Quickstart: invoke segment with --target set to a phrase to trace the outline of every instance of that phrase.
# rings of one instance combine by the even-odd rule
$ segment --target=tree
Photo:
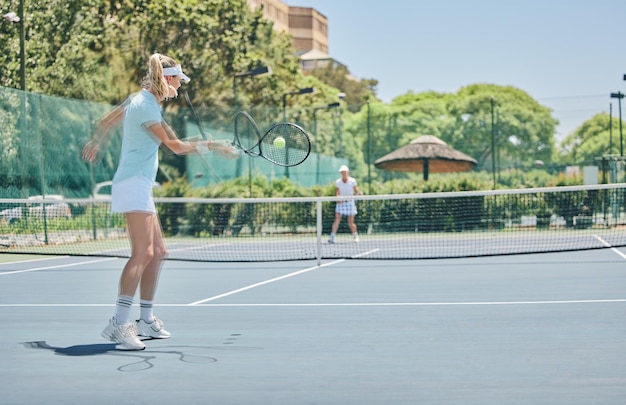
[[[157,2],[145,0],[52,0],[45,2],[26,2],[25,18],[26,40],[26,70],[28,90],[52,95],[117,104],[129,93],[137,90],[146,71],[148,56],[156,52],[163,53],[180,60],[193,79],[193,85],[189,88],[193,101],[200,106],[233,106],[232,78],[237,73],[268,64],[275,72],[269,77],[240,81],[242,104],[279,105],[282,92],[297,86],[303,79],[288,35],[274,31],[271,22],[264,19],[261,10],[250,11],[246,0],[233,0],[226,2],[219,0],[164,0]],[[0,61],[8,73],[0,76],[0,86],[16,87],[19,82],[19,36],[16,24],[0,24],[0,36],[7,51],[0,54]],[[10,0],[7,9],[17,9],[18,0]]]
[[[102,0],[51,0],[44,2],[25,2],[24,20],[25,38],[25,74],[28,91],[74,98],[88,99],[92,100],[110,96],[112,76],[109,68],[102,57],[104,29],[99,11]],[[3,46],[7,51],[0,54],[0,65],[5,66],[5,72],[0,79],[0,84],[9,87],[17,87],[19,72],[19,35],[15,25],[0,24],[0,30]],[[17,1],[13,0],[7,7],[17,10]]]
[[[552,116],[549,109],[540,105],[525,92],[511,86],[501,86],[489,84],[474,84],[460,89],[450,101],[448,105],[448,114],[456,120],[445,128],[442,138],[453,147],[475,158],[484,165],[486,159],[492,155],[492,136],[503,166],[521,165],[530,166],[536,160],[550,161],[555,150],[554,135],[555,128],[558,123]],[[492,131],[492,121],[495,127]]]
[[[411,92],[396,98],[392,101],[393,114],[396,118],[396,131],[399,138],[398,146],[403,146],[418,137],[424,135],[432,135],[442,138],[444,135],[444,130],[452,124],[455,120],[448,114],[447,107],[448,103],[453,99],[452,95],[429,91],[417,94]]]
[[[619,118],[613,118],[613,128],[612,141],[611,143],[610,116],[605,113],[600,113],[586,121],[577,128],[561,142],[562,152],[558,160],[563,164],[572,165],[597,165],[595,159],[604,155],[611,154],[619,154]]]
[[[132,73],[134,82],[139,83],[145,73],[148,56],[156,52],[166,54],[180,61],[193,80],[188,90],[197,107],[209,106],[230,107],[233,101],[232,80],[235,74],[260,66],[270,65],[283,82],[270,76],[253,81],[242,81],[237,85],[241,88],[240,97],[245,105],[247,94],[253,94],[252,102],[275,103],[281,98],[274,92],[260,90],[266,87],[273,88],[285,81],[290,82],[298,71],[297,59],[291,54],[286,37],[273,31],[271,22],[263,20],[261,10],[251,11],[245,0],[233,0],[226,2],[219,0],[198,1],[194,0],[164,0],[157,2],[146,1],[138,2],[125,2],[113,11],[110,19],[115,31],[127,44],[128,51],[123,55],[124,61]]]
[[[479,163],[478,168],[484,167],[491,169],[492,147],[492,110],[494,123],[493,135],[501,166],[525,165],[530,166],[536,160],[550,161],[555,149],[553,137],[556,122],[547,108],[541,106],[523,91],[516,88],[485,84],[477,84],[462,88],[457,93],[449,94],[433,92],[409,93],[395,98],[390,105],[370,105],[370,135],[371,165],[377,159],[422,135],[435,135],[451,146],[477,159]],[[346,155],[356,168],[365,167],[367,146],[367,112],[361,105],[358,113],[347,118],[345,127],[355,148],[346,147]],[[403,177],[408,175],[376,171],[374,178],[382,174],[384,178]]]
[[[367,100],[376,96],[376,88],[378,81],[374,79],[364,79],[358,80],[350,75],[349,70],[343,65],[338,65],[328,64],[327,66],[314,69],[310,74],[316,77],[321,81],[337,89],[341,92],[345,93],[345,102],[349,105],[358,105],[363,103]]]
[[[278,107],[283,93],[309,82],[321,83],[314,78],[306,78],[299,71],[298,58],[294,56],[289,37],[273,30],[271,22],[263,20],[261,10],[251,11],[245,0],[233,0],[226,2],[219,0],[164,0],[157,2],[145,0],[52,0],[45,2],[27,2],[25,17],[28,91],[50,95],[116,104],[138,89],[147,69],[148,56],[156,52],[167,54],[182,62],[185,70],[194,79],[187,88],[202,119],[231,130],[232,124],[233,93],[232,82],[234,74],[264,65],[272,66],[273,75],[238,82],[242,105],[260,104]],[[0,85],[13,86],[19,82],[19,33],[14,25],[0,23],[0,35],[8,51],[0,55],[6,73],[1,76]],[[11,115],[2,120],[9,126],[2,133],[2,143],[12,155],[20,154],[19,138],[25,140],[33,138],[16,130],[15,116]],[[178,100],[166,107],[166,117],[181,135],[185,137],[187,107]],[[71,126],[68,120],[45,124],[50,128],[57,128],[46,139],[47,145],[63,145],[70,141],[67,129]],[[74,120],[85,120],[83,128],[72,136],[90,136],[90,122],[99,116],[77,114],[69,110],[57,112],[59,116],[70,116]],[[163,163],[174,167],[172,172],[185,173],[185,159],[166,156]],[[268,120],[274,121],[281,115],[277,108],[264,110]],[[82,141],[72,139],[72,147],[80,149]],[[17,8],[17,0],[13,0],[7,7]],[[12,161],[3,153],[3,164]],[[29,102],[29,115],[36,112]],[[36,128],[34,124],[25,126],[30,130]],[[34,115],[27,119],[36,123]],[[312,97],[306,97],[313,104]]]
[[[367,165],[371,164],[372,178],[376,178],[380,172],[374,171],[373,166],[375,160],[399,146],[400,140],[396,122],[398,118],[393,115],[394,108],[375,100],[358,106],[352,106],[353,113],[344,115],[343,137],[344,141],[344,155],[349,161],[353,171],[363,176],[367,171]]]

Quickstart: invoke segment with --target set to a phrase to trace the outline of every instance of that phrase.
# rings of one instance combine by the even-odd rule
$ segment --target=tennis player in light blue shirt
[[[123,136],[120,160],[113,182],[117,182],[140,175],[155,182],[158,168],[158,152],[160,141],[147,129],[154,124],[162,122],[162,110],[155,96],[146,89],[143,89],[126,103],[123,127]]]
[[[163,328],[163,322],[153,315],[153,307],[162,261],[167,255],[167,249],[152,195],[152,187],[156,178],[158,166],[158,148],[162,144],[177,155],[210,150],[217,151],[227,158],[234,158],[239,156],[230,143],[211,141],[186,142],[179,139],[170,126],[161,119],[161,104],[165,99],[177,96],[181,80],[189,81],[178,62],[164,55],[155,54],[150,57],[148,72],[142,82],[142,90],[105,116],[100,122],[93,139],[83,150],[83,160],[94,162],[100,148],[113,126],[123,123],[123,140],[119,165],[113,180],[111,211],[124,213],[131,244],[131,255],[121,274],[115,312],[101,336],[118,344],[121,350],[143,350],[146,346],[138,336],[150,338],[169,338],[171,333]],[[137,289],[140,289],[140,316],[137,322],[130,315]]]

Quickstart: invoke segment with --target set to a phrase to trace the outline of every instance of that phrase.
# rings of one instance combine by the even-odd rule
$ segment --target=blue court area
[[[624,404],[626,396],[626,251],[615,249],[441,260],[326,260],[319,267],[315,261],[247,263],[211,263],[171,261],[165,262],[155,311],[172,333],[172,339],[147,341],[146,351],[122,352],[99,336],[114,310],[118,277],[126,259],[90,257],[43,257],[0,264],[0,402],[7,404],[477,404]]]

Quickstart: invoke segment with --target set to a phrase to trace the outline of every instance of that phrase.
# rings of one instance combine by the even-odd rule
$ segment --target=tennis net
[[[625,184],[505,190],[343,197],[225,199],[175,198],[155,198],[171,260],[210,261],[271,261],[349,258],[370,259],[412,259],[468,257],[596,249],[626,246]],[[16,253],[129,257],[130,247],[123,216],[111,212],[108,198],[88,199],[61,199],[36,197],[28,199],[0,199],[0,253]],[[337,202],[354,198],[359,212],[356,219],[360,241],[356,244],[343,218],[334,244],[327,243]]]

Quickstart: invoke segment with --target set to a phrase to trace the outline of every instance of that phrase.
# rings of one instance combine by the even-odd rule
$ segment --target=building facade
[[[313,8],[297,7],[289,7],[289,33],[292,34],[294,47],[299,51],[303,51],[307,52],[312,50],[316,50],[329,55],[328,38],[328,22],[326,17]]]
[[[251,9],[256,9],[263,6],[263,14],[265,18],[273,22],[275,30],[280,31],[289,32],[289,13],[290,7],[286,4],[279,0],[247,0],[248,4]]]
[[[263,14],[265,18],[273,22],[275,30],[287,32],[293,37],[293,44],[297,51],[304,52],[315,50],[328,54],[328,22],[325,16],[313,8],[307,7],[292,7],[284,3],[280,0],[248,0],[248,5],[253,9],[263,6]]]

